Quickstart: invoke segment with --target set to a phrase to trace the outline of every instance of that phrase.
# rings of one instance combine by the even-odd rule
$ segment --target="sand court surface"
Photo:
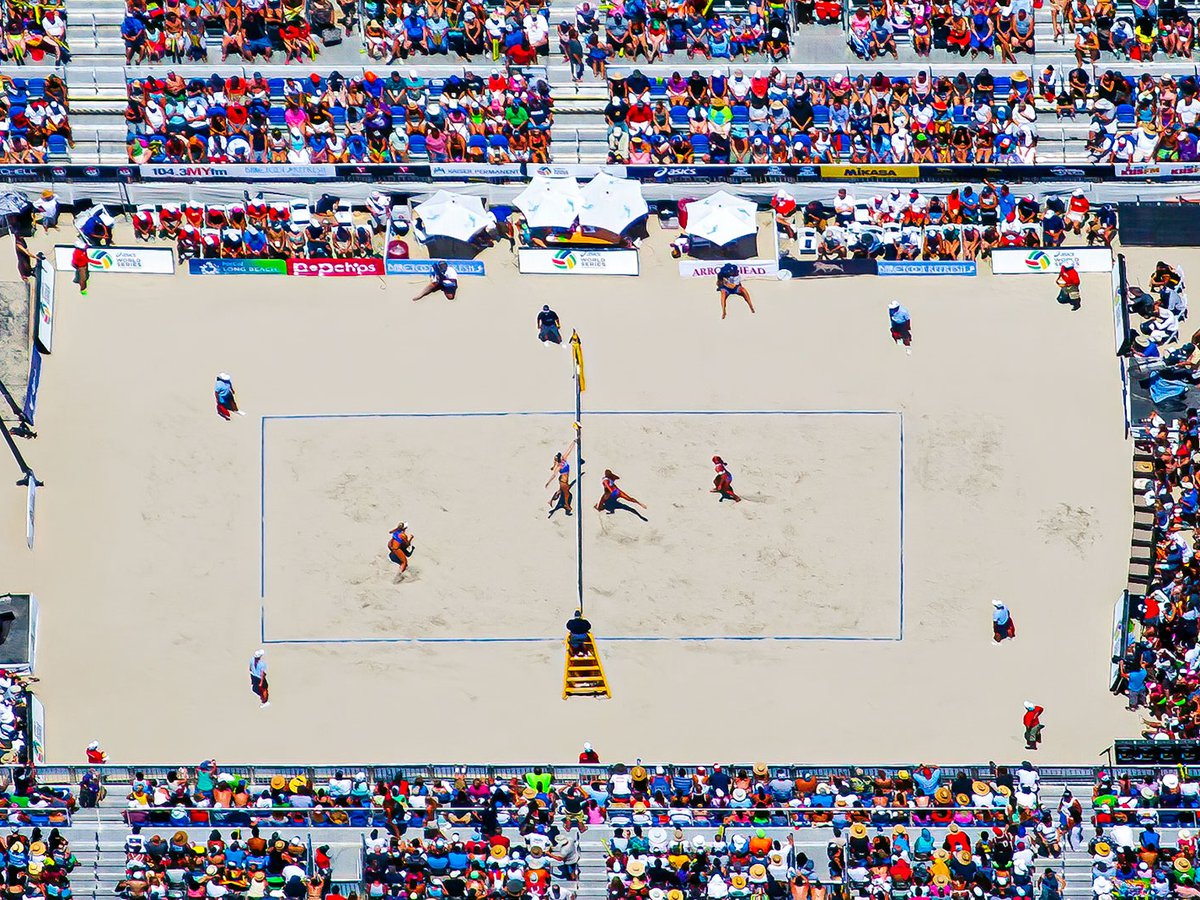
[[[1047,707],[1041,763],[1088,761],[1138,725],[1107,689],[1113,605],[1125,584],[1132,507],[1107,275],[1084,275],[1082,311],[1057,306],[1051,277],[875,278],[749,282],[758,314],[733,303],[724,322],[710,280],[683,280],[656,230],[643,248],[639,278],[519,276],[506,248],[486,251],[487,278],[463,278],[458,299],[409,302],[423,280],[95,275],[86,299],[60,274],[54,353],[44,361],[36,440],[22,447],[45,486],[38,494],[36,548],[24,548],[25,490],[0,485],[0,546],[8,590],[35,592],[43,608],[38,664],[51,762],[81,762],[87,741],[101,740],[114,761],[296,762],[573,759],[586,739],[609,761],[638,757],[697,762],[746,757],[817,762],[1021,760],[1020,703],[1029,698]],[[575,522],[547,514],[549,462],[571,439],[572,388],[567,353],[538,345],[534,316],[548,302],[583,338],[586,353],[584,522],[586,593],[614,699],[562,702],[562,626],[576,604]],[[647,506],[646,520],[592,511],[606,466]],[[398,584],[385,552],[388,529],[409,518],[418,541],[410,582]],[[247,661],[262,643],[264,600],[273,704],[262,711],[248,689]],[[638,416],[633,411],[885,411],[883,416]],[[908,357],[888,337],[886,304],[896,297],[913,311],[915,346]],[[1200,272],[1192,251],[1130,251],[1131,280],[1141,284],[1158,257]],[[224,423],[213,410],[213,377],[230,372],[246,415]],[[710,494],[713,453],[728,459],[745,502],[732,506]],[[996,596],[1012,608],[1018,640],[992,647],[990,612]],[[904,415],[903,639],[900,630],[899,415]],[[392,413],[556,412],[557,416],[414,419]],[[553,637],[556,641],[461,643],[470,638]],[[732,641],[719,636],[817,638]]]
[[[585,413],[585,496],[574,501],[583,521],[587,610],[604,636],[640,637],[743,636],[898,639],[900,626],[901,420],[896,413]],[[560,510],[548,517],[548,463],[568,445],[573,415],[529,414],[266,418],[264,425],[264,606],[267,640],[455,639],[542,638],[557,641],[574,602],[577,575],[575,523]],[[610,465],[649,510],[594,511],[603,470]],[[404,577],[381,551],[389,530],[400,518],[410,522],[418,547]],[[709,494],[715,450],[735,467],[735,489],[748,484],[740,504]],[[300,630],[300,623],[319,623],[319,629]]]

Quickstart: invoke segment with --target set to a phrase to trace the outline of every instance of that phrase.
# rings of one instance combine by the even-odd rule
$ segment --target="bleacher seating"
[[[0,163],[36,163],[64,159],[73,141],[66,102],[66,90],[63,81],[57,76],[21,78],[0,75],[0,157]]]
[[[62,64],[68,62],[70,57],[67,35],[67,11],[62,0],[49,0],[35,3],[28,0],[3,0],[0,4],[0,62],[22,65],[30,64],[41,65],[48,63]]]
[[[543,78],[494,70],[487,79],[469,74],[426,79],[412,69],[404,79],[395,70],[384,78],[368,72],[362,79],[345,79],[335,73],[298,78],[234,77],[185,80],[177,75],[130,81],[127,116],[131,161],[229,161],[282,163],[357,162],[400,162],[412,159],[506,162],[547,160],[553,101]]]

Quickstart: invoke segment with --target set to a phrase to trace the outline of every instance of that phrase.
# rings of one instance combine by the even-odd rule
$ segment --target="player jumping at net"
[[[399,566],[401,576],[407,571],[409,559],[414,552],[413,539],[407,522],[400,522],[390,534],[388,542],[389,559]]]
[[[558,487],[555,493],[550,499],[549,504],[550,508],[548,517],[552,517],[555,512],[560,508],[564,510],[567,516],[573,516],[571,488],[569,455],[579,439],[575,438],[564,451],[555,454],[554,462],[551,467],[552,474],[545,484],[547,488],[556,476],[558,480]]]
[[[602,497],[595,507],[596,511],[604,511],[611,515],[617,507],[619,501],[623,500],[647,510],[646,505],[622,490],[617,484],[620,477],[607,468],[602,482],[603,488]]]
[[[711,492],[720,494],[719,501],[730,499],[736,502],[741,502],[741,498],[734,491],[732,487],[733,476],[724,460],[719,456],[713,456],[712,461],[715,467],[716,474],[713,481],[714,486]]]

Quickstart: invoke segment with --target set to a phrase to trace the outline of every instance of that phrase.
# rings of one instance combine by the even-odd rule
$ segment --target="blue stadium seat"
[[[339,128],[339,129],[345,125],[347,116],[346,109],[341,106],[334,106],[331,110],[332,117],[335,127]]]
[[[284,92],[284,86],[285,80],[282,78],[269,78],[268,83],[271,100],[283,100],[285,95]]]
[[[703,134],[695,134],[691,136],[691,142],[695,156],[698,158],[708,153],[710,149],[708,136]]]
[[[750,121],[748,107],[741,105],[736,105],[732,107],[732,125],[748,125]]]
[[[955,126],[966,126],[970,124],[970,118],[964,106],[956,105],[953,110],[953,114],[952,121]]]
[[[1133,127],[1135,123],[1135,110],[1133,106],[1129,104],[1123,104],[1116,107],[1115,113],[1118,125],[1129,127]]]
[[[440,97],[444,91],[444,79],[436,79],[428,81],[428,86],[429,98],[434,99]]]
[[[650,96],[652,101],[664,101],[668,98],[665,79],[656,77],[650,79]]]
[[[819,128],[827,128],[830,124],[830,112],[827,106],[818,105],[813,107],[813,117],[814,125]]]
[[[273,106],[268,109],[268,122],[273,126],[283,127],[286,125],[285,108],[278,106]]]
[[[51,156],[66,156],[68,152],[68,148],[66,140],[62,135],[56,134],[50,134],[47,139],[47,145],[48,151]]]
[[[404,106],[392,106],[391,109],[392,116],[394,121],[402,121],[404,117]]]
[[[670,111],[670,116],[672,127],[676,129],[686,129],[688,126],[688,111],[686,107],[682,106],[673,106]]]
[[[420,134],[412,134],[409,139],[410,156],[423,156],[427,155],[427,150],[424,136]]]
[[[999,75],[994,77],[994,92],[996,96],[1007,96],[1011,89],[1011,79],[1007,76]]]

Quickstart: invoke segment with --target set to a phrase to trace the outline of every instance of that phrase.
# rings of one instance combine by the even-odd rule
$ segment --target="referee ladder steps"
[[[565,660],[563,690],[563,699],[574,697],[602,697],[611,699],[611,691],[592,635],[588,634],[581,648],[572,649],[569,636],[564,640]]]

